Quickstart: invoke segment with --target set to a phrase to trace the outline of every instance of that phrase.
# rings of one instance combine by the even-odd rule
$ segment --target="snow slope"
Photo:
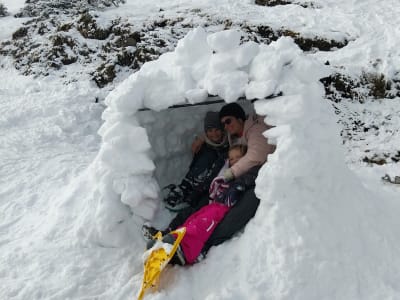
[[[168,269],[161,284],[161,291],[145,298],[154,299],[400,299],[399,222],[398,186],[383,185],[379,177],[387,172],[392,175],[400,173],[398,162],[372,167],[360,162],[363,150],[372,147],[398,149],[398,139],[382,131],[374,138],[370,136],[342,145],[332,107],[323,98],[323,90],[317,79],[338,66],[343,66],[350,75],[374,67],[369,63],[379,58],[378,70],[396,77],[399,55],[395,42],[398,35],[395,18],[400,8],[396,1],[314,1],[318,8],[311,12],[295,5],[263,9],[241,1],[219,1],[217,5],[207,1],[172,1],[150,2],[128,1],[127,6],[103,13],[145,18],[162,6],[170,15],[184,8],[199,7],[216,15],[230,13],[237,21],[269,19],[269,23],[290,25],[300,32],[355,39],[349,46],[337,51],[305,55],[287,38],[265,47],[248,44],[236,49],[238,35],[234,32],[223,32],[208,36],[199,28],[181,41],[174,53],[168,53],[130,77],[107,96],[107,110],[94,99],[105,97],[106,91],[99,90],[83,76],[81,81],[66,85],[56,77],[41,78],[21,77],[2,57],[0,73],[0,140],[1,144],[0,191],[0,299],[131,299],[139,289],[142,269],[141,258],[144,243],[138,230],[145,218],[162,225],[172,216],[161,209],[157,196],[159,186],[178,179],[190,157],[186,149],[200,126],[205,107],[159,112],[136,112],[141,106],[163,111],[170,105],[188,100],[193,103],[206,100],[205,91],[220,95],[228,101],[235,101],[238,96],[262,98],[276,91],[284,91],[284,97],[256,101],[255,111],[268,115],[266,121],[277,126],[266,134],[277,143],[277,150],[262,170],[257,182],[257,194],[262,200],[256,216],[239,237],[211,250],[207,259],[192,267]],[[398,99],[366,102],[377,118],[387,110],[398,111]],[[9,36],[20,23],[8,17],[0,21],[2,39]],[[387,126],[399,128],[399,120],[394,113]],[[330,69],[322,65],[326,59],[333,63]]]

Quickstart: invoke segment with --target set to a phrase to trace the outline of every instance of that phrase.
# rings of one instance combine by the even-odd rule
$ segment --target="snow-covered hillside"
[[[48,76],[23,76],[14,68],[15,60],[11,57],[0,56],[0,156],[0,282],[0,299],[134,299],[141,283],[144,242],[140,235],[140,227],[146,219],[162,227],[173,216],[162,208],[158,189],[167,183],[178,181],[190,159],[189,145],[193,136],[201,130],[201,121],[206,109],[218,110],[223,103],[168,109],[171,105],[207,101],[209,93],[230,102],[238,100],[249,111],[254,110],[276,127],[266,133],[277,145],[277,150],[262,169],[257,181],[256,193],[262,201],[256,215],[242,234],[210,251],[207,259],[191,267],[173,267],[164,274],[160,291],[145,297],[152,299],[400,299],[400,260],[397,254],[400,247],[398,186],[381,182],[383,174],[400,175],[399,112],[398,84],[400,51],[396,17],[400,11],[400,5],[394,1],[317,1],[274,6],[261,6],[251,1],[143,1],[128,0],[126,4],[95,12],[97,24],[108,26],[113,19],[122,18],[135,25],[144,24],[155,26],[161,40],[170,40],[170,44],[136,72],[130,75],[132,68],[117,68],[117,78],[101,90],[87,71],[97,64],[95,59],[85,64],[72,63],[48,72]],[[260,39],[260,32],[247,31],[245,27],[258,28],[262,25],[276,30],[283,28],[315,42],[317,37],[345,43],[328,51],[302,51],[299,36],[273,38],[274,42],[260,45],[251,36]],[[27,19],[8,17],[0,18],[1,41],[10,40],[12,35]],[[17,13],[24,1],[3,1],[11,14]],[[339,72],[345,79],[329,84],[318,80]],[[99,49],[105,43],[89,38],[89,49]],[[80,43],[84,41],[77,32],[67,32]],[[381,85],[380,74],[384,75],[383,94],[375,88]],[[50,36],[35,34],[35,41],[45,40]],[[326,91],[331,95],[336,102],[323,99]],[[349,90],[345,85],[352,80],[354,84]],[[180,19],[178,23],[159,22]],[[252,105],[247,99],[259,99]]]

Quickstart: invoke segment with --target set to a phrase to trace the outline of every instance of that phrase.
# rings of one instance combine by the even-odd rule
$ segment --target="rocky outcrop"
[[[3,17],[8,16],[8,11],[4,4],[0,3],[0,17]]]
[[[311,2],[304,2],[300,3],[295,1],[277,0],[255,0],[255,4],[257,5],[264,6],[268,6],[272,7],[273,6],[284,5],[293,4],[301,6],[306,8],[310,7],[312,8],[316,8],[317,6],[317,5]]]
[[[113,83],[118,74],[128,74],[140,68],[143,63],[156,59],[163,53],[174,49],[178,41],[192,28],[199,25],[206,27],[218,25],[222,25],[225,29],[236,28],[242,29],[246,34],[243,40],[252,40],[259,43],[269,43],[276,40],[281,36],[291,36],[304,51],[313,51],[317,50],[328,51],[334,48],[340,48],[346,45],[348,41],[334,41],[321,38],[304,38],[298,33],[285,29],[275,30],[267,26],[242,23],[235,23],[229,19],[219,19],[208,15],[197,9],[178,12],[175,18],[165,18],[161,10],[159,17],[144,24],[131,24],[128,20],[118,19],[111,20],[105,25],[103,20],[100,25],[95,9],[104,9],[113,4],[121,4],[125,1],[61,1],[37,0],[28,2],[17,17],[28,16],[33,17],[14,33],[11,40],[3,42],[0,46],[0,54],[13,56],[16,68],[23,74],[33,74],[39,76],[46,76],[52,73],[56,74],[66,66],[78,63],[82,68],[82,72],[89,74],[96,84],[101,88]],[[197,19],[201,19],[202,23],[192,24],[187,21],[186,15],[194,15]],[[33,37],[41,35],[39,39]]]
[[[320,80],[324,84],[327,98],[334,102],[339,102],[345,99],[356,101],[363,103],[368,98],[373,98],[378,99],[387,98],[391,99],[396,97],[400,97],[400,79],[392,78],[393,79],[386,78],[384,74],[378,73],[363,73],[359,78],[353,78],[339,73],[335,73],[327,77]]]

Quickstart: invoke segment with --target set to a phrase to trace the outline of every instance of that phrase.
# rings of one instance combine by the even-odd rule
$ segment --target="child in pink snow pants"
[[[217,176],[211,184],[209,192],[210,204],[203,207],[189,217],[181,227],[185,227],[186,231],[185,235],[180,244],[181,249],[185,257],[186,264],[191,264],[195,263],[204,245],[216,227],[224,217],[231,207],[235,204],[238,199],[238,195],[242,191],[240,187],[225,182],[222,176]],[[237,162],[246,153],[247,147],[243,145],[234,145],[229,149],[228,156],[225,166],[221,169],[220,174]]]

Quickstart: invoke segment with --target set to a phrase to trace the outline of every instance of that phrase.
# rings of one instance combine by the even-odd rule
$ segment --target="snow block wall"
[[[296,57],[303,54],[290,38],[283,38],[270,45],[259,45],[253,42],[240,43],[241,33],[235,30],[229,30],[207,35],[203,28],[198,28],[188,33],[178,44],[174,52],[164,54],[156,61],[146,63],[139,72],[132,75],[111,92],[106,99],[107,108],[103,114],[104,123],[99,132],[103,140],[101,149],[94,163],[98,185],[98,191],[95,217],[96,237],[102,244],[119,245],[136,239],[133,224],[139,224],[146,220],[151,220],[159,206],[159,186],[154,176],[155,166],[152,159],[153,153],[146,130],[138,123],[138,110],[145,107],[155,111],[161,111],[174,104],[187,103],[198,103],[206,100],[209,94],[221,96],[226,102],[232,102],[244,96],[248,99],[261,99],[289,88],[284,85],[292,86],[285,78],[292,72],[299,72],[303,77],[303,70],[291,70],[295,67],[289,63]],[[323,77],[319,72],[311,80]],[[193,118],[188,116],[188,122]]]
[[[287,52],[301,53],[289,37],[272,46],[261,46],[253,42],[240,43],[241,33],[235,30],[229,30],[207,35],[203,28],[198,28],[188,33],[178,44],[174,52],[164,54],[156,61],[146,63],[139,72],[132,75],[111,92],[106,99],[107,108],[103,114],[104,123],[99,132],[103,140],[101,149],[94,163],[95,176],[98,180],[98,191],[94,230],[95,236],[102,244],[117,245],[135,240],[132,224],[139,224],[146,220],[151,220],[159,206],[159,185],[154,176],[155,166],[152,158],[154,154],[146,131],[138,120],[138,110],[143,107],[156,111],[161,111],[172,105],[184,103],[197,103],[205,101],[209,94],[219,96],[227,102],[232,102],[245,95],[247,99],[263,98],[279,91],[277,77],[281,77],[280,70],[287,62],[287,58],[274,59],[270,56],[280,49],[282,43],[290,47]],[[193,116],[187,115],[187,122],[193,121]]]
[[[326,70],[315,62],[305,59],[303,53],[290,38],[283,38],[269,45],[259,45],[253,42],[240,43],[241,35],[239,31],[229,30],[207,35],[203,28],[196,28],[179,42],[174,52],[164,54],[156,61],[146,63],[139,72],[134,74],[112,91],[106,99],[107,108],[103,114],[104,123],[99,132],[102,137],[103,143],[94,164],[98,186],[98,193],[96,197],[95,227],[96,237],[102,244],[116,246],[136,239],[135,233],[143,221],[152,219],[159,205],[159,185],[154,176],[155,168],[153,158],[156,150],[164,145],[150,145],[148,134],[138,120],[138,110],[145,107],[155,111],[161,111],[174,104],[203,102],[207,99],[208,94],[217,95],[229,103],[244,96],[248,99],[262,99],[274,93],[283,92],[288,95],[295,95],[311,82],[321,88],[317,83],[318,79],[326,75]],[[283,108],[283,115],[297,115],[297,111],[292,112]],[[259,100],[257,106],[262,108],[262,103],[269,100]],[[189,115],[185,117],[189,123],[193,117]],[[176,130],[175,135],[184,134]],[[320,93],[316,97],[323,97]]]
[[[257,112],[267,116],[266,121],[276,126],[265,134],[276,141],[277,149],[262,169],[257,179],[256,193],[261,200],[256,216],[249,224],[241,238],[223,247],[225,261],[235,261],[235,269],[241,270],[230,278],[222,292],[217,292],[214,299],[230,299],[226,294],[233,293],[244,281],[248,285],[246,299],[390,299],[400,297],[400,275],[397,241],[400,231],[396,223],[399,207],[397,199],[384,203],[375,200],[380,197],[367,191],[344,163],[344,153],[332,109],[327,101],[323,101],[323,89],[316,81],[316,70],[310,61],[300,57],[292,57],[290,71],[284,76],[289,88],[283,90],[284,96],[268,101],[256,102],[255,107]],[[306,76],[296,76],[303,67],[309,71]],[[219,276],[225,278],[232,273],[230,269]]]
[[[154,159],[168,159],[168,143],[162,138],[164,124],[171,124],[162,119],[158,130],[152,130],[152,145],[143,123],[153,122],[151,115],[143,118],[138,110],[145,107],[155,111],[165,110],[173,104],[203,102],[209,94],[221,96],[226,102],[234,102],[240,97],[257,100],[254,105],[256,113],[266,116],[265,122],[276,127],[265,133],[269,140],[277,145],[277,149],[262,168],[256,182],[256,194],[262,200],[259,209],[241,237],[212,250],[206,265],[199,266],[194,275],[206,279],[196,283],[199,299],[230,299],[245,282],[246,287],[242,287],[237,299],[383,299],[399,290],[400,259],[391,243],[400,233],[396,225],[398,203],[386,203],[386,207],[394,207],[389,211],[382,211],[371,193],[367,192],[345,164],[344,153],[332,107],[324,98],[324,89],[319,79],[328,75],[330,69],[303,53],[290,38],[285,37],[268,45],[260,45],[250,42],[240,43],[240,31],[229,30],[207,35],[203,28],[196,28],[179,42],[174,52],[164,54],[156,61],[145,64],[141,70],[130,77],[108,95],[106,102],[108,106],[103,115],[104,123],[99,132],[103,139],[102,147],[93,165],[97,183],[96,211],[92,234],[101,244],[114,246],[141,241],[139,229],[144,220],[152,220],[160,204],[160,185],[156,178],[165,178],[176,172],[160,164],[156,173]],[[177,124],[187,124],[182,131],[173,128],[169,136],[192,133],[201,121],[201,116],[190,114],[175,115]],[[208,276],[211,268],[218,268],[218,278]],[[208,294],[209,286],[225,287]],[[273,99],[265,99],[268,95],[280,93],[284,95]],[[186,282],[187,274],[182,274],[177,281]],[[375,223],[369,224],[363,219],[365,215]],[[232,270],[241,270],[232,277]],[[188,143],[177,146],[183,150]],[[174,290],[171,286],[170,295],[174,297]],[[166,178],[173,182],[179,178]]]
[[[212,296],[204,295],[204,299],[303,299],[390,299],[400,297],[400,259],[396,253],[400,229],[396,224],[400,205],[396,199],[383,203],[375,200],[380,198],[364,188],[358,179],[348,168],[345,163],[344,151],[332,107],[324,98],[324,90],[319,81],[324,72],[324,68],[296,50],[290,40],[280,40],[267,48],[276,63],[280,58],[282,67],[273,69],[279,83],[278,87],[285,95],[269,100],[263,100],[255,102],[255,109],[258,114],[267,116],[265,122],[275,126],[264,134],[276,142],[277,148],[260,171],[256,183],[256,194],[262,200],[255,217],[248,225],[243,235],[239,238],[223,245],[210,255],[209,265],[218,264],[218,278],[224,278],[219,282],[212,281],[217,286],[224,286],[221,290],[212,290]],[[259,68],[259,73],[269,69]],[[238,270],[232,277],[232,270]],[[222,259],[227,265],[221,266]],[[206,287],[212,282],[205,282]]]

